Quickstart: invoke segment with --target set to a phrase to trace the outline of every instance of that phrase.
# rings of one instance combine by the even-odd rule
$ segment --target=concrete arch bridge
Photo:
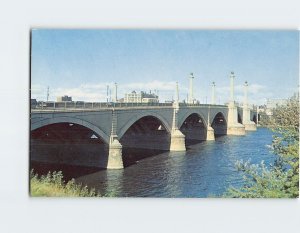
[[[117,104],[110,106],[105,106],[105,104],[93,103],[93,107],[83,108],[79,106],[75,107],[31,109],[30,126],[32,134],[46,127],[51,127],[61,123],[66,125],[65,130],[74,125],[78,125],[90,130],[102,140],[105,148],[104,150],[107,155],[107,164],[104,166],[109,169],[116,169],[123,168],[122,152],[123,148],[135,148],[152,149],[176,151],[185,151],[188,144],[199,141],[206,140],[215,140],[215,136],[222,135],[244,135],[247,130],[256,130],[256,121],[257,115],[256,111],[247,108],[239,108],[233,104],[225,105],[191,104],[176,103],[170,104],[141,105],[137,104],[132,106]]]

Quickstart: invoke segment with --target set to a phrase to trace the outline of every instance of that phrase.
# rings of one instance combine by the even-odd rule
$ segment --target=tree
[[[267,115],[265,111],[263,111],[259,113],[259,124],[263,127],[268,127],[270,124],[270,116]]]
[[[285,105],[278,106],[274,109],[272,118],[270,120],[270,126],[269,126],[274,133],[271,149],[278,157],[269,169],[268,169],[262,161],[261,164],[251,164],[248,162],[238,161],[236,165],[239,171],[243,172],[245,184],[240,188],[230,187],[223,196],[228,197],[257,198],[295,198],[299,197],[299,95],[295,95],[289,99]]]

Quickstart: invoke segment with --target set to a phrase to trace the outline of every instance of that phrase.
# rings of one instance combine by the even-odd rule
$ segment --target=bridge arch
[[[72,117],[57,117],[53,118],[49,118],[41,121],[35,122],[31,125],[31,131],[42,127],[45,126],[58,123],[66,123],[77,124],[85,127],[93,131],[101,137],[105,143],[109,144],[109,136],[104,133],[101,129],[89,122],[84,120]]]
[[[219,122],[224,122],[222,123],[227,125],[227,122],[225,116],[223,112],[217,112],[213,118],[211,125],[212,124],[214,124],[212,123],[218,121]]]
[[[122,144],[124,151],[129,151],[129,156],[131,156],[140,149],[144,150],[142,154],[147,155],[150,151],[150,154],[156,154],[160,151],[167,151],[170,149],[171,137],[171,131],[170,127],[168,123],[164,118],[157,114],[152,114],[145,112],[143,114],[139,114],[135,117],[126,122],[126,123],[122,129],[118,134],[120,143]],[[131,149],[134,148],[134,151]]]
[[[203,123],[205,128],[207,128],[207,121],[206,121],[204,116],[203,118],[203,114],[199,112],[194,111],[192,112],[188,112],[183,115],[178,121],[178,128],[182,128],[181,127],[188,117],[189,117],[194,114],[197,114],[199,118],[200,118]]]
[[[121,139],[130,127],[140,120],[141,119],[145,117],[153,117],[157,119],[162,124],[169,134],[171,134],[171,126],[165,118],[158,114],[154,112],[145,112],[136,115],[126,122],[123,127],[119,130],[118,135],[119,139]]]
[[[186,115],[184,116],[182,124],[178,124],[178,127],[180,130],[185,136],[185,142],[187,146],[198,143],[201,141],[205,141],[207,138],[207,126],[205,121],[203,117],[197,112],[193,112],[195,113],[189,113],[187,117]]]
[[[225,116],[223,112],[219,112],[215,114],[211,123],[211,126],[214,130],[214,134],[217,135],[226,135],[227,133],[227,122]]]

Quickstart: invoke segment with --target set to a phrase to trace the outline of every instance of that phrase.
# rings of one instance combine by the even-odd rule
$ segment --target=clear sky
[[[161,101],[173,99],[175,89],[175,82],[179,81],[180,100],[186,99],[188,87],[188,77],[190,72],[194,72],[194,89],[195,97],[202,103],[209,103],[211,98],[211,84],[214,80],[216,84],[216,98],[218,103],[223,103],[229,100],[229,75],[232,70],[236,73],[235,86],[235,96],[238,101],[242,101],[243,91],[243,83],[248,80],[249,86],[249,101],[253,103],[265,103],[267,98],[288,98],[298,89],[299,75],[299,31],[229,30],[61,30],[49,30],[39,29],[32,32],[31,75],[32,98],[45,101],[48,85],[50,89],[49,100],[55,100],[57,96],[66,95],[71,95],[74,100],[97,101],[106,101],[106,86],[109,85],[112,89],[114,81],[118,83],[118,98],[124,97],[124,93],[134,91],[141,91],[158,90]]]

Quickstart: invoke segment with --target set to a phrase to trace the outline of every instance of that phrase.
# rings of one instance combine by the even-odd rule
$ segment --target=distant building
[[[71,102],[72,101],[72,97],[70,96],[64,95],[66,96],[57,97],[57,102]]]
[[[127,103],[141,103],[142,101],[142,92],[138,93],[135,91],[130,92],[132,93],[126,93],[124,98],[124,102]]]
[[[132,91],[131,93],[126,93],[124,98],[124,102],[127,103],[158,103],[159,101],[158,96],[154,94],[151,93],[141,92]]]

